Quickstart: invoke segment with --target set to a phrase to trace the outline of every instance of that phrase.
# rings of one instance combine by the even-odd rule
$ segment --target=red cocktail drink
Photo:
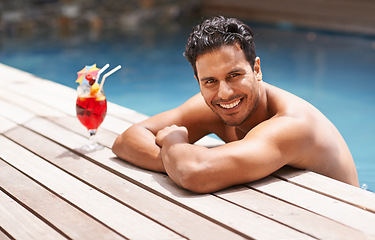
[[[98,128],[102,123],[106,115],[107,109],[107,103],[106,98],[102,89],[96,88],[91,86],[87,84],[88,85],[81,85],[77,88],[77,92],[76,109],[77,117],[83,126],[84,125],[88,129],[89,133],[89,144],[86,146],[84,146],[84,150],[95,150],[100,146],[95,142],[94,137]]]
[[[104,75],[99,86],[99,80],[100,74],[108,68],[109,64],[107,64],[101,69],[97,68],[95,63],[90,66],[86,66],[76,74],[78,75],[76,82],[80,84],[77,88],[76,113],[79,120],[88,130],[90,136],[89,139],[89,144],[81,148],[84,150],[91,151],[99,149],[100,145],[95,142],[93,138],[95,135],[98,128],[102,123],[106,115],[107,109],[107,103],[106,98],[103,91],[103,86],[105,79],[116,71],[122,67],[119,65]]]
[[[79,120],[88,130],[92,130],[96,129],[100,126],[104,119],[106,115],[107,109],[107,104],[105,96],[101,94],[101,96],[97,96],[98,94],[95,96],[90,96],[92,95],[82,97],[78,96],[77,99],[76,104],[76,108],[77,116]]]

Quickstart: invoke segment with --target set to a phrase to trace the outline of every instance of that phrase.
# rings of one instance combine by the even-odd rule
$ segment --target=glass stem
[[[96,131],[96,129],[91,129],[87,130],[89,131],[89,145],[92,146],[96,145],[95,137]]]

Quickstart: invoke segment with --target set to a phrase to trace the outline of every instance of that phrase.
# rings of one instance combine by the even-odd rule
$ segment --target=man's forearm
[[[113,145],[112,150],[118,157],[140,167],[151,170],[161,172],[165,172],[165,170],[161,159],[160,152],[160,147],[156,145],[155,141],[155,137],[153,133],[149,131],[145,128],[137,125],[134,125],[127,130],[117,138]]]
[[[162,159],[164,167],[167,173],[172,180],[178,185],[182,187],[192,191],[201,193],[211,191],[211,188],[206,188],[208,179],[207,178],[207,164],[202,162],[206,155],[208,149],[202,146],[194,145],[187,143],[182,142],[174,143],[168,142],[163,145],[161,152]]]

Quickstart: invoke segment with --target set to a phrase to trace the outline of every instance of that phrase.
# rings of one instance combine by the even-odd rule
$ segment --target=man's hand
[[[188,141],[188,131],[185,127],[181,127],[174,125],[166,127],[165,128],[159,131],[158,132],[156,136],[156,144],[160,146],[161,148],[166,143],[170,144],[181,143],[187,143]]]

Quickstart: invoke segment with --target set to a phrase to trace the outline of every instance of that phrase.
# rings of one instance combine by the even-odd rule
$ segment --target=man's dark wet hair
[[[253,32],[249,26],[235,18],[227,18],[220,16],[205,20],[194,28],[188,39],[185,50],[184,55],[193,67],[194,73],[198,79],[196,67],[196,60],[198,56],[216,50],[225,45],[231,45],[238,43],[243,51],[247,60],[254,70],[255,56],[256,58]]]

